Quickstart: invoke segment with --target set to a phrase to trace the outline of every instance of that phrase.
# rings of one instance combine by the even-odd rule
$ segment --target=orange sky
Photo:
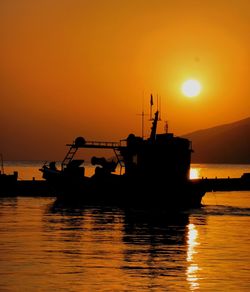
[[[0,85],[1,108],[0,149],[6,159],[61,159],[65,150],[64,144],[73,141],[74,137],[81,135],[88,140],[118,140],[125,137],[130,133],[141,134],[141,120],[139,114],[142,109],[143,91],[145,111],[149,112],[149,93],[160,94],[162,101],[162,118],[169,121],[171,131],[178,135],[198,129],[234,121],[250,116],[249,56],[250,42],[250,2],[246,0],[178,0],[174,1],[162,0],[35,0],[1,0],[0,5]],[[203,84],[202,95],[189,100],[181,94],[180,87],[182,82],[190,78],[196,78]],[[158,129],[163,130],[163,122]],[[148,131],[151,124],[146,123]]]

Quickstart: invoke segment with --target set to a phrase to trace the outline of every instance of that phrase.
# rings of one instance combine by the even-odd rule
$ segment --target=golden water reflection
[[[199,245],[198,238],[198,232],[194,224],[191,223],[187,225],[188,230],[187,237],[187,259],[186,259],[188,264],[186,272],[186,279],[190,286],[190,290],[194,290],[199,289],[199,281],[198,283],[199,278],[198,278],[197,274],[200,268],[199,267],[195,262],[195,261],[194,257],[197,252],[196,250],[196,246]]]

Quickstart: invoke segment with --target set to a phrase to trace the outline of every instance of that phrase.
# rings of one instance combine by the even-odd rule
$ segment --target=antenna
[[[149,114],[145,114],[144,110],[142,110],[141,114],[136,114],[140,116],[141,116],[141,132],[142,134],[141,135],[144,140],[144,117]]]
[[[142,130],[141,128],[142,136],[142,140],[144,137],[144,119],[145,113],[144,115],[144,110],[142,110],[142,114],[141,115],[142,119],[141,124],[142,122]]]
[[[159,96],[159,121],[161,121],[161,96]]]
[[[149,118],[150,121],[154,119],[152,119],[152,114],[153,100],[153,96],[151,93],[150,98],[150,120]]]
[[[159,113],[158,121],[161,121],[161,95],[160,97],[157,93],[157,110]]]
[[[157,110],[159,114],[158,119],[158,121],[161,121],[161,95],[160,97],[157,93],[156,98]],[[152,117],[152,108],[154,103],[153,102],[153,94],[151,94],[150,97],[150,119],[149,119],[150,121],[155,120]]]
[[[159,113],[159,102],[158,93],[157,96],[157,110]]]
[[[161,121],[161,96],[160,96],[157,94],[156,98],[157,96],[157,107],[158,117],[158,121]],[[154,120],[152,118],[149,120]],[[152,110],[151,108],[151,112],[152,114]]]
[[[143,140],[144,138],[144,118],[146,114],[145,115],[144,108],[144,91],[143,91],[142,106],[142,110],[141,114],[137,114],[141,116],[141,134]]]

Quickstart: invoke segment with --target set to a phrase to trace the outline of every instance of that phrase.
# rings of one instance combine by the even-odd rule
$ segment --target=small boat
[[[200,184],[193,184],[189,178],[192,148],[192,144],[187,138],[176,137],[171,133],[165,133],[157,134],[157,123],[159,119],[159,111],[157,110],[152,121],[151,133],[147,139],[131,134],[125,139],[118,142],[105,142],[87,141],[82,137],[77,137],[73,143],[67,145],[69,149],[61,165],[61,169],[57,169],[54,162],[44,165],[40,170],[58,198],[66,200],[80,201],[87,204],[110,204],[130,206],[152,206],[179,207],[189,208],[200,206],[202,197],[205,193],[205,189]],[[109,161],[104,158],[92,157],[91,162],[95,167],[95,172],[93,176],[89,177],[85,176],[84,160],[74,159],[75,155],[79,149],[84,148],[113,149],[116,159]],[[117,174],[117,168],[121,169]]]
[[[3,156],[4,155],[0,154],[1,165],[0,176],[0,194],[1,196],[6,195],[14,195],[16,188],[18,176],[18,172],[16,171],[15,171],[11,174],[6,174],[4,170],[3,160]]]

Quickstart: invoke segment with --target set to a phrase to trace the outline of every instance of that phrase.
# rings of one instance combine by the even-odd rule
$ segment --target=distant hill
[[[192,156],[192,162],[197,163],[219,163],[246,164],[250,164],[250,117],[245,119],[235,122],[206,129],[200,130],[190,133],[182,136],[192,141],[194,152]]]

